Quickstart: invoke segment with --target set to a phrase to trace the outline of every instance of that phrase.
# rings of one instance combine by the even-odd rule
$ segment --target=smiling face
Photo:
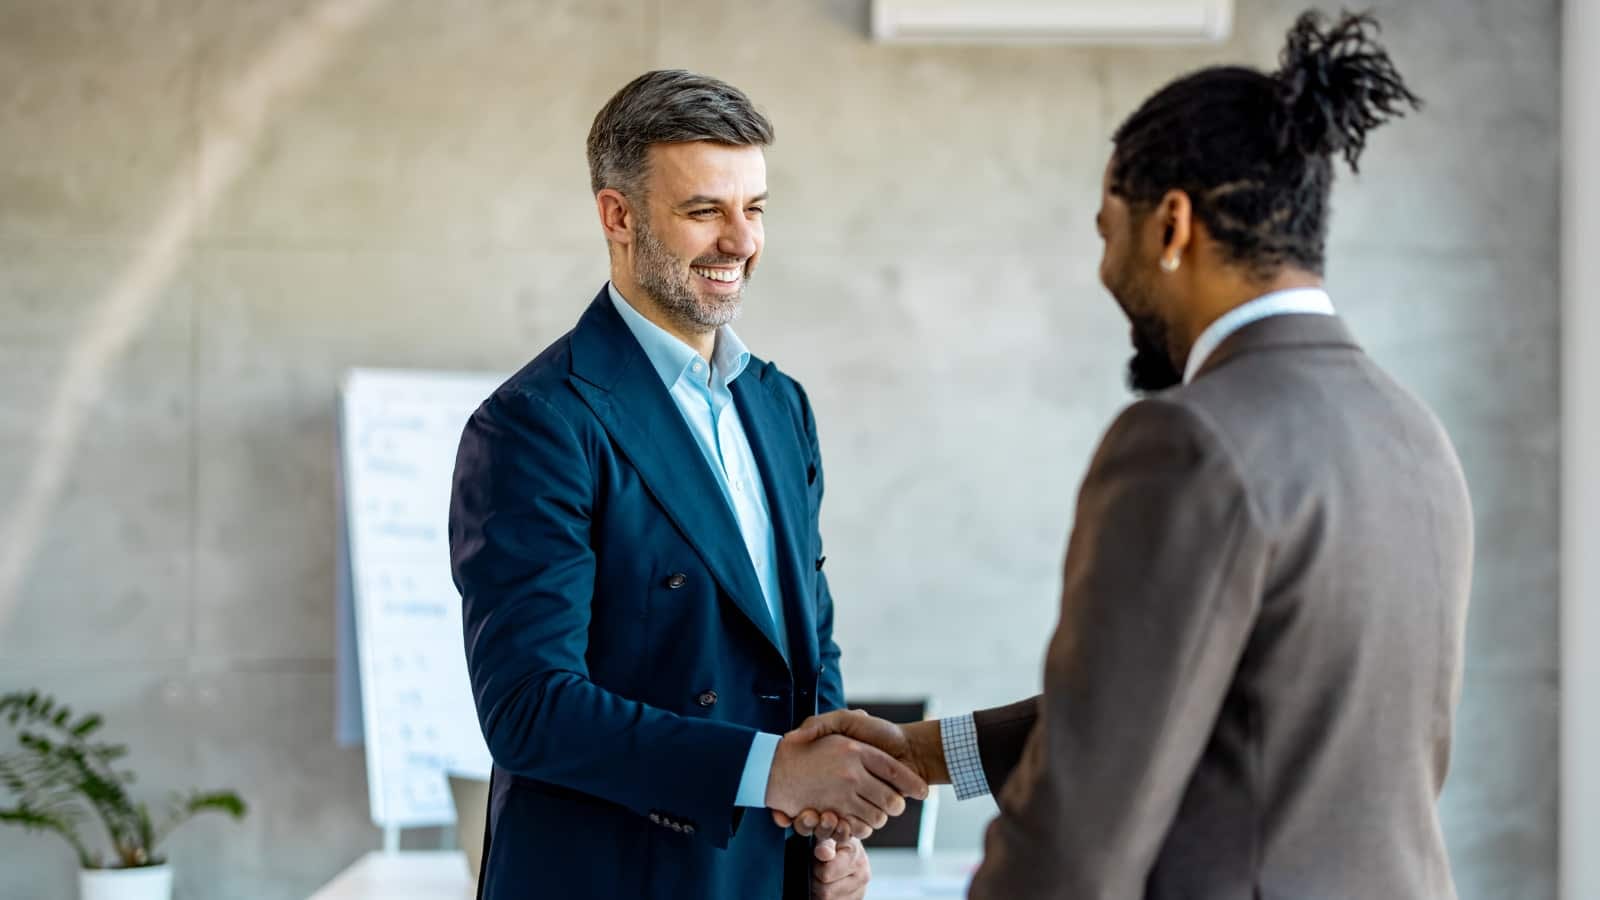
[[[662,312],[687,332],[706,333],[733,321],[740,311],[744,287],[759,260],[764,240],[762,219],[767,201],[765,156],[760,148],[703,142],[652,144],[644,198],[634,198],[633,241],[616,262]]]

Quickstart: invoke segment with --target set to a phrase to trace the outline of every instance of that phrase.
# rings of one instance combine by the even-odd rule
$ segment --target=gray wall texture
[[[1168,77],[1215,60],[1271,65],[1300,1],[1240,0],[1233,40],[1207,49],[903,48],[868,41],[865,0],[474,0],[391,0],[345,35],[308,0],[0,0],[0,518],[12,513],[39,473],[39,432],[107,298],[126,285],[172,209],[205,210],[125,351],[108,344],[105,390],[85,395],[89,412],[16,593],[0,599],[0,688],[37,686],[106,717],[134,745],[144,787],[237,786],[254,805],[244,824],[199,820],[171,840],[181,898],[302,898],[379,840],[367,817],[362,753],[333,743],[334,389],[353,364],[510,371],[568,328],[607,274],[581,152],[590,117],[615,89],[646,68],[684,65],[743,86],[776,121],[767,252],[739,329],[750,345],[804,381],[817,407],[831,484],[824,515],[848,688],[857,695],[931,694],[944,712],[1009,700],[1037,689],[1077,482],[1101,431],[1122,403],[1127,328],[1097,280],[1093,217],[1111,129]],[[1429,104],[1423,113],[1376,132],[1360,177],[1340,176],[1329,276],[1333,295],[1371,352],[1435,407],[1457,442],[1475,495],[1479,560],[1455,763],[1442,806],[1463,898],[1553,898],[1556,849],[1558,3],[1554,0],[1382,0],[1377,9],[1400,67]],[[323,41],[328,61],[303,90],[253,122],[229,98],[276,41],[298,33]],[[70,897],[74,865],[62,842],[0,828],[0,897]],[[975,847],[993,805],[946,798],[938,839],[946,847]],[[245,150],[237,180],[216,175],[228,148]]]

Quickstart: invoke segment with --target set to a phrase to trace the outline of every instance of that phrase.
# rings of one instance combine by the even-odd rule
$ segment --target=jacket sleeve
[[[1147,400],[1130,407],[1108,431],[1082,487],[1065,566],[1059,624],[1047,651],[1043,700],[1021,756],[998,798],[1001,813],[987,831],[985,859],[970,890],[973,900],[1027,896],[1133,897],[1142,895],[1146,879],[1217,719],[1257,615],[1269,546],[1233,459],[1199,415],[1171,401]]]
[[[998,795],[1019,761],[1028,738],[1037,720],[1040,697],[1035,697],[1001,707],[977,711],[973,714],[979,753],[985,777],[992,792]]]
[[[462,597],[466,658],[480,724],[495,763],[506,771],[601,798],[647,816],[655,812],[694,826],[696,836],[725,847],[738,821],[735,804],[738,782],[756,731],[739,725],[684,717],[619,696],[589,680],[586,656],[596,562],[589,540],[595,493],[588,449],[566,419],[547,399],[502,390],[479,408],[465,427],[456,462],[449,526],[453,577]]]

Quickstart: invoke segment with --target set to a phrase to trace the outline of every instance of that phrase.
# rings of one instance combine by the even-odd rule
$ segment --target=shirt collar
[[[649,320],[622,296],[614,284],[608,282],[607,288],[611,301],[639,343],[664,384],[669,388],[690,374],[692,365],[700,358],[698,352],[678,338]],[[747,368],[751,355],[746,346],[729,325],[718,328],[712,358],[712,372],[724,386],[730,384]],[[690,379],[704,387],[708,379]]]
[[[1239,305],[1214,321],[1199,337],[1192,346],[1185,367],[1183,380],[1185,384],[1192,382],[1207,360],[1227,337],[1253,322],[1276,315],[1293,314],[1336,315],[1329,295],[1321,288],[1295,288],[1270,293]]]

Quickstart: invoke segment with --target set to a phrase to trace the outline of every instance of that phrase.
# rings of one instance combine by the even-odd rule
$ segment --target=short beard
[[[1167,328],[1164,322],[1155,316],[1141,316],[1133,322],[1131,337],[1135,352],[1128,362],[1126,376],[1128,387],[1136,393],[1145,396],[1169,389],[1182,383],[1183,377],[1174,364],[1168,349]]]
[[[1131,324],[1131,339],[1135,353],[1127,364],[1126,379],[1129,389],[1142,396],[1152,394],[1180,385],[1184,378],[1175,365],[1170,350],[1170,333],[1166,322],[1154,311],[1157,306],[1152,286],[1130,272],[1112,286],[1112,292]]]
[[[702,333],[715,330],[736,320],[741,313],[743,288],[750,278],[748,270],[743,272],[739,291],[727,297],[702,298],[694,288],[694,273],[654,235],[646,221],[640,220],[635,235],[635,280],[667,315],[690,331]],[[696,259],[694,265],[728,265],[742,260],[719,258]]]

